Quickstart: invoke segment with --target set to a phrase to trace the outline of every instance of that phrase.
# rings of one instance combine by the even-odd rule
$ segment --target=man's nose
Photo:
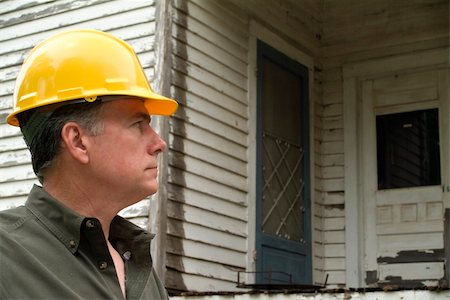
[[[163,151],[167,148],[167,144],[166,143],[154,129],[150,127],[150,135],[149,145],[148,147],[149,153],[153,155],[158,154]]]

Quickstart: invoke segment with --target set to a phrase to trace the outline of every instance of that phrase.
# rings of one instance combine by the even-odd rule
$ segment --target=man
[[[13,112],[6,118],[9,124],[20,127],[31,153],[33,168],[43,187],[33,186],[25,206],[0,212],[0,299],[167,299],[167,293],[154,271],[150,254],[151,235],[117,215],[120,210],[156,192],[158,188],[157,175],[157,155],[166,148],[166,144],[150,126],[150,114],[170,115],[178,109],[176,101],[154,93],[132,48],[123,41],[109,34],[92,30],[74,30],[58,34],[42,42],[32,50],[23,65],[16,81]]]

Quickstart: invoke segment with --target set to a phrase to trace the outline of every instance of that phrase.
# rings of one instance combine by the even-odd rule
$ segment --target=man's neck
[[[112,220],[122,208],[114,207],[114,204],[119,202],[114,200],[111,193],[102,193],[100,189],[93,187],[88,183],[82,183],[75,179],[64,179],[64,176],[59,176],[56,178],[49,178],[44,181],[43,186],[44,190],[63,204],[74,211],[83,216],[97,218],[100,222],[106,238],[108,241],[110,225]]]

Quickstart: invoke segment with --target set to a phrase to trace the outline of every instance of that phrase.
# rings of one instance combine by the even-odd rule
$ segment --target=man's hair
[[[33,169],[40,182],[43,183],[45,170],[51,166],[56,156],[60,153],[61,147],[61,131],[65,124],[72,121],[80,125],[83,129],[87,130],[89,134],[94,135],[100,134],[103,129],[103,125],[98,117],[101,106],[101,101],[95,101],[91,103],[80,103],[63,105],[53,111],[47,120],[40,122],[38,128],[33,128],[33,134],[31,138],[25,133],[30,130],[29,126],[35,126],[30,121],[31,117],[36,118],[35,114],[41,114],[39,108],[23,112],[18,115],[19,122],[22,133],[23,132],[25,141],[30,151],[31,155]],[[37,118],[41,117],[38,115]]]

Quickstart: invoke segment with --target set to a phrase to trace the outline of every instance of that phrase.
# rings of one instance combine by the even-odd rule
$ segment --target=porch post
[[[346,268],[346,286],[349,288],[358,288],[362,287],[361,265],[361,242],[360,240],[362,224],[359,220],[361,216],[361,205],[358,200],[358,151],[357,130],[358,126],[357,115],[357,94],[356,96],[357,81],[355,77],[346,77],[346,73],[344,68],[343,81],[344,133],[344,163],[345,215],[345,234]]]
[[[150,205],[149,218],[149,227],[156,235],[152,243],[151,249],[154,269],[164,283],[165,279],[166,261],[166,244],[167,222],[167,207],[168,195],[167,191],[168,177],[168,149],[159,155],[159,169],[158,176],[159,188],[158,192],[154,195]],[[157,0],[155,14],[156,27],[155,32],[155,63],[154,82],[153,87],[156,92],[170,97],[171,75],[172,60],[171,57],[171,34],[172,12],[172,0]],[[156,116],[152,118],[152,124],[162,138],[168,143],[169,137],[169,118]]]

